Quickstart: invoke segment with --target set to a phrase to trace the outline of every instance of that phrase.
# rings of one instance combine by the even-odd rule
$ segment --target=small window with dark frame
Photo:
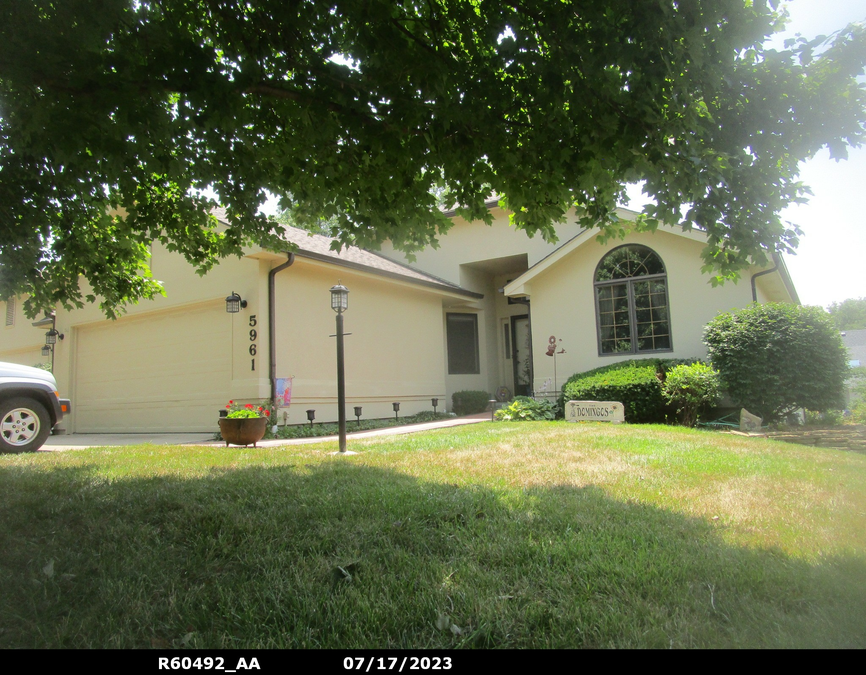
[[[478,323],[476,314],[467,314],[447,313],[446,319],[448,362],[448,374],[480,374],[480,369],[478,342]]]
[[[599,348],[599,355],[671,351],[672,347],[665,267],[659,256],[645,245],[625,245],[614,249],[602,258],[596,270],[594,286],[595,290]]]
[[[11,297],[6,300],[6,313],[5,326],[13,326],[15,319],[15,297]]]

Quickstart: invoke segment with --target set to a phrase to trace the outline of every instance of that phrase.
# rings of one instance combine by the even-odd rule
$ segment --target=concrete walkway
[[[118,447],[143,444],[166,445],[191,445],[225,447],[225,441],[214,441],[214,433],[168,433],[90,434],[51,435],[40,451],[60,451],[82,449],[94,447]],[[476,423],[490,421],[490,412],[467,416],[411,425],[384,428],[351,433],[351,422],[346,423],[350,431],[347,435],[348,440],[384,436],[405,434]],[[337,442],[338,436],[326,436],[322,437],[264,440],[257,443],[257,447],[271,447],[328,442]]]

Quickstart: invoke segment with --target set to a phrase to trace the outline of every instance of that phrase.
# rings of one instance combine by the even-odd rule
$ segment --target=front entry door
[[[533,375],[532,370],[531,336],[528,315],[519,317],[512,317],[511,324],[512,361],[515,390],[515,395],[530,396],[531,392],[532,379]]]

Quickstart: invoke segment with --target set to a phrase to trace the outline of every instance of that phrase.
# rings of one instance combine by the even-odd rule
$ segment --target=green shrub
[[[823,427],[830,426],[835,426],[841,424],[844,418],[844,411],[836,410],[830,410],[822,412],[818,412],[809,410],[805,410],[805,424],[808,426],[819,426]]]
[[[617,362],[572,375],[563,386],[563,390],[570,383],[580,379],[617,370],[638,367],[652,366],[655,372],[660,373],[665,373],[672,368],[678,365],[689,365],[700,360],[696,358],[682,359],[644,358],[646,359],[632,359]]]
[[[564,401],[577,400],[620,401],[624,406],[625,421],[632,423],[650,423],[665,422],[666,406],[662,396],[661,383],[657,373],[658,363],[647,359],[647,364],[632,360],[626,366],[618,368],[607,367],[595,370],[569,379],[564,388]]]
[[[459,416],[468,415],[483,412],[487,410],[491,397],[488,392],[484,391],[465,390],[456,392],[452,395],[452,412]]]
[[[639,367],[647,367],[651,366],[657,374],[663,379],[664,375],[669,369],[678,365],[689,365],[699,360],[697,359],[675,359],[648,358],[644,359],[631,359],[614,363],[572,375],[565,383],[562,387],[562,394],[559,400],[560,407],[564,409],[564,404],[568,399],[564,398],[565,389],[570,383],[597,375],[607,373],[618,370]]]
[[[556,418],[557,414],[557,405],[553,401],[545,400],[536,400],[529,397],[521,396],[517,396],[509,405],[496,411],[494,415],[495,419],[501,421],[535,421],[552,420]]]
[[[866,367],[861,366],[852,369],[851,376],[853,383],[851,392],[850,411],[850,419],[854,422],[861,424],[866,423]]]
[[[761,305],[754,304],[744,309],[719,315],[706,326],[704,337],[712,364],[719,372],[722,385],[735,403],[762,417],[768,422],[775,422],[800,407],[820,412],[843,407],[843,383],[848,374],[847,353],[827,313],[821,307],[805,307],[789,304],[769,303]]]
[[[699,362],[691,365],[678,365],[668,371],[662,387],[662,393],[667,403],[674,407],[681,424],[691,427],[695,424],[699,416],[718,403],[720,395],[720,385],[718,373],[708,365]]]

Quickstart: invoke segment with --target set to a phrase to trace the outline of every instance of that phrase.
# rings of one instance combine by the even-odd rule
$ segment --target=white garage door
[[[218,412],[228,402],[231,379],[232,316],[220,306],[209,306],[125,319],[81,328],[77,332],[74,397],[73,402],[74,428],[77,433],[100,432],[216,431]]]

